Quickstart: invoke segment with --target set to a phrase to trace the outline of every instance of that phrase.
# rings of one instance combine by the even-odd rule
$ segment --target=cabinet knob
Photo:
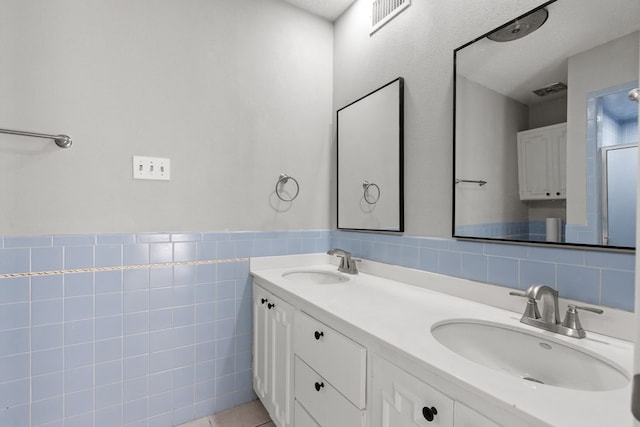
[[[548,192],[545,194],[548,196],[550,196],[550,193]]]
[[[270,303],[267,305],[268,309],[270,309],[276,306],[274,305],[276,304]]]
[[[315,331],[314,334],[314,336],[316,340],[320,340],[320,338],[324,336],[324,333],[323,332]]]
[[[319,392],[321,388],[324,388],[324,383],[322,382],[318,383],[320,382],[315,382],[315,387],[316,391],[318,391]]]
[[[556,192],[556,195],[559,196],[562,194],[560,192]]]
[[[265,304],[268,300],[266,298],[262,298],[261,300],[261,304]]]
[[[423,415],[425,419],[429,422],[433,421],[435,415],[437,415],[437,411],[435,407],[430,407],[432,408],[427,407],[423,407],[422,412]]]

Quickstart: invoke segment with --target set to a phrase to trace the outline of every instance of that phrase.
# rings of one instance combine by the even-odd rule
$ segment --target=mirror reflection
[[[635,245],[635,203],[637,168],[638,104],[629,99],[628,93],[638,86],[638,67],[640,2],[627,0],[595,1],[558,0],[549,2],[454,51],[455,74],[454,237],[490,239],[631,248]]]
[[[403,94],[404,80],[400,77],[337,111],[338,183],[338,229],[389,231],[403,231]]]

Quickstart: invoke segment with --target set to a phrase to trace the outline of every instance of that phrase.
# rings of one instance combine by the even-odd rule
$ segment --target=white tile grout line
[[[249,258],[244,257],[242,258],[236,258],[192,261],[172,262],[145,264],[118,266],[82,268],[78,269],[56,270],[36,272],[9,273],[5,274],[0,274],[0,279],[5,278],[12,278],[55,275],[79,273],[84,273],[110,271],[125,270],[148,268],[158,268],[178,266],[214,264],[237,262],[244,262],[249,261]]]

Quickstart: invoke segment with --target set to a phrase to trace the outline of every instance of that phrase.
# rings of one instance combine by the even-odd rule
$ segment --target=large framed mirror
[[[339,229],[400,232],[404,231],[403,208],[403,127],[404,105],[404,79],[399,77],[342,108],[337,111],[337,168],[338,172],[337,187],[337,225]]]
[[[635,248],[635,234],[638,126],[638,104],[629,99],[628,92],[638,87],[640,1],[635,0],[554,0],[542,4],[537,8],[454,50],[455,81],[454,118],[453,236],[458,238],[631,249]]]

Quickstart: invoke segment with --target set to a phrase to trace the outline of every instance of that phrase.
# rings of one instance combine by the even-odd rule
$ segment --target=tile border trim
[[[26,272],[16,273],[0,274],[0,279],[9,278],[15,278],[41,276],[61,275],[66,274],[100,272],[109,271],[128,270],[150,268],[162,268],[180,266],[214,264],[240,262],[249,262],[249,257],[216,259],[192,261],[170,262],[132,265],[128,265],[101,267],[81,268],[75,269],[57,270],[34,272]]]

